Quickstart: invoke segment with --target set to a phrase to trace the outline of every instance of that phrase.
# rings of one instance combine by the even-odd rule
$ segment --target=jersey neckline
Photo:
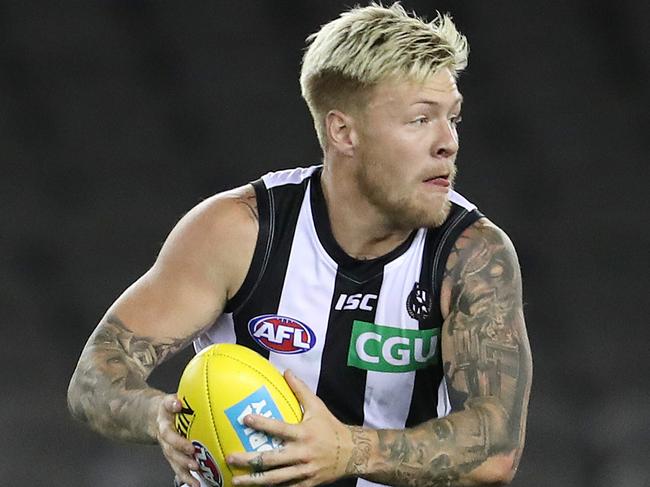
[[[357,278],[365,280],[389,263],[402,255],[409,249],[417,233],[417,229],[413,230],[406,239],[391,251],[379,257],[363,260],[352,257],[341,248],[334,236],[332,231],[327,207],[321,185],[322,165],[310,176],[310,203],[312,211],[314,225],[318,239],[325,250],[340,268],[347,270]]]

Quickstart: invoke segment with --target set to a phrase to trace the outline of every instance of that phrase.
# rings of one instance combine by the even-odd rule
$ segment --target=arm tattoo
[[[522,448],[532,367],[523,318],[521,299],[521,280],[516,256],[510,242],[502,232],[485,220],[480,220],[462,234],[456,243],[448,261],[444,279],[451,295],[450,310],[443,329],[443,353],[445,376],[453,411],[449,416],[428,421],[415,428],[400,431],[378,430],[378,466],[367,479],[387,484],[411,486],[457,486],[466,475],[496,455],[507,457],[515,470]]]
[[[347,465],[345,471],[345,475],[360,475],[366,472],[368,464],[370,458],[372,441],[369,431],[357,426],[347,426],[350,432],[352,437],[353,448]]]
[[[253,189],[249,189],[247,188],[244,194],[243,194],[236,199],[242,205],[246,206],[249,211],[251,217],[255,222],[259,222],[259,215],[256,197],[256,195]]]
[[[153,369],[171,355],[184,347],[188,343],[188,339],[157,339],[135,335],[117,316],[109,315],[98,325],[83,351],[70,385],[68,396],[70,411],[79,419],[87,422],[100,433],[119,439],[146,442],[154,442],[153,432],[149,430],[149,418],[152,413],[152,404],[151,398],[162,393],[147,386],[146,380]]]

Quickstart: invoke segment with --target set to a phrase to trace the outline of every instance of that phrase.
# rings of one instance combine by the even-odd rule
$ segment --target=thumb
[[[166,410],[171,413],[176,413],[181,411],[182,406],[176,395],[170,394],[164,397],[163,401],[163,405]]]
[[[287,382],[306,412],[309,410],[323,405],[322,401],[315,395],[303,381],[294,374],[291,370],[287,369],[284,373],[284,376]]]

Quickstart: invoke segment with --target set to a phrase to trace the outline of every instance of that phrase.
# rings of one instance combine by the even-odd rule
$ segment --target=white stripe
[[[437,416],[439,418],[446,416],[451,412],[451,406],[447,387],[445,378],[443,377],[441,380],[438,390]]]
[[[227,313],[221,315],[209,329],[203,334],[198,337],[194,340],[194,348],[197,353],[204,348],[215,343],[236,343],[236,338],[232,313]]]
[[[476,209],[477,207],[460,194],[452,190],[449,197],[450,201],[470,211]]]
[[[320,374],[322,357],[337,269],[330,259],[322,259],[322,251],[315,232],[310,204],[310,189],[309,184],[305,193],[297,223],[278,309],[278,315],[285,316],[301,321],[314,331],[316,338],[315,346],[309,351],[301,354],[288,355],[271,352],[269,359],[281,372],[289,367],[309,386],[312,391],[316,391]]]
[[[286,184],[300,184],[303,180],[307,178],[320,166],[316,165],[305,168],[302,167],[274,172],[270,172],[261,177],[267,188],[270,188]]]
[[[375,324],[408,329],[419,329],[418,321],[409,316],[406,307],[407,298],[419,276],[426,233],[426,229],[420,229],[407,252],[385,266],[381,291],[378,297]],[[399,373],[369,371],[367,374],[364,404],[364,426],[372,428],[389,428],[404,429],[410,408],[415,378],[415,371]]]

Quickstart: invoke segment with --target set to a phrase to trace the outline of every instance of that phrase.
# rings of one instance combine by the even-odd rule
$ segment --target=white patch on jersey
[[[450,201],[470,211],[476,209],[477,207],[460,194],[452,190],[449,197]]]
[[[422,256],[426,233],[426,229],[420,229],[409,249],[402,255],[385,266],[381,290],[377,303],[375,319],[376,324],[407,329],[418,329],[418,321],[409,316],[405,304],[413,285],[419,278],[422,261]],[[364,426],[372,428],[404,428],[409,412],[415,378],[415,371],[398,373],[367,371],[364,407]],[[401,291],[401,295],[397,300],[394,295]]]
[[[277,314],[299,320],[314,331],[316,339],[315,345],[309,352],[293,355],[270,353],[269,360],[282,372],[287,368],[291,368],[309,387],[312,391],[316,391],[320,374],[321,364],[337,270],[337,266],[329,257],[325,259],[314,226],[310,202],[310,188],[308,185],[300,210],[293,241]]]
[[[207,331],[195,339],[193,345],[197,353],[209,345],[216,343],[236,343],[236,338],[232,313],[226,313],[221,315]]]
[[[287,184],[299,184],[307,178],[319,167],[319,164],[305,168],[301,167],[268,173],[261,178],[268,189],[270,188]]]

